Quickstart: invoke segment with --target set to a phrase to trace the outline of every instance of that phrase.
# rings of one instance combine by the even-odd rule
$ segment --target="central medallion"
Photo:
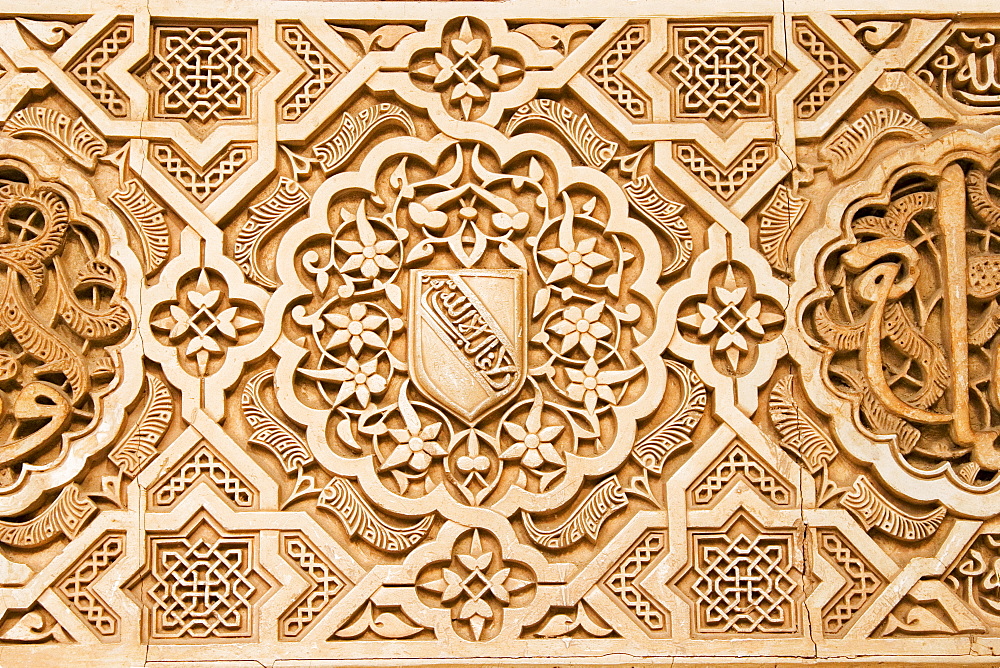
[[[283,281],[276,298],[285,302],[290,324],[300,334],[282,344],[275,386],[283,410],[307,426],[307,443],[333,474],[355,480],[371,503],[418,522],[430,512],[460,519],[468,506],[489,508],[506,517],[519,508],[566,507],[592,480],[619,470],[631,455],[638,424],[664,402],[667,369],[661,356],[668,337],[652,318],[651,306],[660,301],[665,262],[654,230],[630,217],[628,196],[609,176],[594,168],[573,166],[569,155],[537,134],[482,142],[398,137],[384,141],[352,171],[331,175],[313,201],[310,216],[284,238],[277,269]],[[358,501],[347,482],[329,489],[324,503],[352,516]],[[418,532],[379,543],[381,549],[423,538]],[[621,486],[616,479],[603,488],[620,508]],[[643,181],[635,181],[632,188],[641,198],[658,196]]]
[[[525,290],[526,272],[521,269],[507,270],[415,270],[412,275],[409,314],[412,329],[408,342],[408,353],[414,381],[419,389],[471,425],[519,390],[524,382],[527,354]]]

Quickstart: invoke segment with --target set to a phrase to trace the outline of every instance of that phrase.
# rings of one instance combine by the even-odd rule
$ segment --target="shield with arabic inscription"
[[[518,391],[525,380],[527,352],[526,276],[524,270],[460,270],[416,270],[412,272],[408,311],[410,326],[408,349],[411,377],[422,392],[471,425]]]

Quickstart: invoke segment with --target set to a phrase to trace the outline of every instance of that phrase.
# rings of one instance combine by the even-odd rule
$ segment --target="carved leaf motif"
[[[980,221],[995,230],[1000,230],[1000,208],[994,202],[989,190],[987,175],[982,169],[971,169],[966,177],[966,185],[972,212]]]
[[[842,126],[819,150],[819,157],[828,162],[834,178],[841,179],[853,173],[869,155],[878,142],[888,137],[902,135],[916,140],[930,138],[930,131],[925,125],[906,112],[895,109],[880,108],[867,113],[852,123]]]
[[[669,359],[665,364],[680,379],[682,386],[678,408],[663,422],[634,446],[632,456],[644,468],[658,475],[662,472],[664,464],[676,452],[691,444],[691,434],[701,419],[707,402],[707,394],[703,383],[691,369]]]
[[[548,638],[554,638],[568,635],[579,629],[594,637],[605,637],[613,634],[614,630],[593,619],[582,602],[577,605],[573,615],[565,614],[554,614],[535,635]]]
[[[321,494],[317,506],[331,512],[339,518],[351,536],[360,538],[369,545],[385,552],[396,553],[407,551],[425,538],[433,522],[434,515],[428,515],[410,526],[399,528],[390,525],[379,517],[369,503],[344,478],[334,478]]]
[[[900,31],[905,24],[900,21],[865,21],[858,23],[848,19],[840,19],[844,26],[850,31],[866,46],[874,50],[880,49],[890,42]]]
[[[353,623],[338,630],[335,635],[339,638],[350,639],[357,638],[369,631],[382,638],[393,640],[409,638],[421,632],[423,627],[415,626],[405,621],[395,613],[387,611],[379,612],[376,617],[373,604],[368,603],[358,620]]]
[[[391,49],[406,36],[418,32],[412,26],[401,24],[390,24],[381,26],[370,33],[364,29],[339,26],[335,27],[338,32],[349,36],[361,46],[361,53],[365,54],[371,51],[385,51]]]
[[[63,489],[56,501],[47,507],[32,519],[22,522],[0,521],[0,543],[20,548],[35,548],[45,545],[62,536],[73,538],[97,511],[97,506],[89,499],[80,495],[79,488],[74,484]]]
[[[927,609],[920,606],[915,606],[907,611],[905,619],[901,619],[894,614],[889,615],[883,628],[879,633],[880,637],[888,637],[899,633],[924,635],[937,634],[950,635],[955,633],[955,629],[940,619]]]
[[[947,513],[945,509],[939,506],[925,515],[916,515],[907,512],[895,505],[873,486],[865,476],[861,475],[856,480],[851,491],[841,499],[841,504],[850,511],[866,529],[877,528],[881,531],[899,540],[912,542],[922,540],[932,535],[942,523]]]
[[[507,124],[506,131],[508,136],[513,135],[523,124],[538,123],[557,130],[590,166],[600,169],[606,168],[619,148],[618,144],[601,136],[593,126],[587,114],[577,114],[561,103],[547,99],[541,98],[532,101],[518,109]]]
[[[686,266],[691,256],[693,242],[689,228],[680,215],[684,209],[683,205],[672,201],[663,196],[653,184],[647,175],[643,175],[624,184],[623,189],[632,205],[653,223],[657,224],[672,245],[673,256],[670,262],[663,270],[663,276],[668,276],[681,270]]]
[[[526,35],[540,47],[544,49],[559,49],[564,54],[569,52],[573,40],[579,35],[593,33],[593,28],[586,24],[577,23],[561,26],[550,24],[534,23],[518,27],[513,31]]]
[[[59,46],[70,36],[76,31],[77,27],[68,23],[60,21],[44,21],[18,17],[16,22],[41,42],[48,47],[55,48]]]
[[[286,222],[305,208],[309,202],[309,196],[296,182],[286,177],[280,177],[276,188],[263,202],[250,208],[248,220],[241,226],[234,244],[234,257],[246,276],[266,288],[275,289],[278,285],[261,269],[259,254],[262,246],[270,236]]]
[[[787,254],[787,244],[792,233],[803,217],[809,204],[809,200],[794,195],[786,185],[780,183],[760,214],[759,242],[765,256],[774,268],[786,274],[790,273]]]
[[[9,629],[0,636],[0,640],[15,643],[39,643],[50,641],[61,643],[71,642],[71,638],[57,621],[47,622],[40,612],[33,610],[26,613]]]
[[[0,320],[5,328],[11,333],[25,351],[44,363],[40,369],[64,374],[72,390],[73,395],[77,397],[87,393],[90,387],[90,378],[82,358],[78,353],[37,320],[15,281],[8,275],[4,293],[0,301]]]
[[[4,125],[4,129],[14,137],[29,136],[41,137],[50,141],[75,162],[81,166],[91,171],[95,170],[98,159],[108,152],[108,145],[83,117],[72,118],[57,110],[45,107],[29,107],[14,113]]]
[[[382,103],[365,109],[355,114],[346,111],[341,117],[339,126],[332,136],[316,146],[313,151],[323,171],[329,175],[344,165],[354,153],[375,130],[389,123],[398,123],[411,135],[416,134],[415,126],[409,114],[399,106],[389,103]]]
[[[938,344],[928,339],[914,324],[900,303],[896,302],[887,309],[884,319],[883,330],[890,340],[904,353],[919,363],[924,380],[924,385],[920,392],[913,395],[909,400],[913,405],[923,408],[927,408],[933,405],[943,396],[948,386],[948,366],[941,348]]]
[[[777,382],[771,394],[769,409],[771,418],[781,438],[781,446],[800,459],[810,473],[815,474],[828,467],[838,454],[838,450],[835,444],[809,416],[801,412],[792,391],[793,375],[788,375]]]
[[[55,272],[55,290],[57,294],[55,310],[61,320],[76,334],[82,338],[97,343],[106,343],[124,333],[131,323],[131,316],[123,303],[110,304],[106,310],[99,312],[83,306],[67,284],[61,272]]]
[[[565,522],[552,530],[542,530],[536,526],[529,513],[522,513],[522,518],[528,535],[535,544],[550,549],[562,549],[572,546],[585,538],[591,542],[596,542],[601,528],[606,520],[629,504],[616,476],[612,476],[593,489],[587,497]]]
[[[147,375],[146,382],[147,398],[139,418],[128,434],[112,451],[108,458],[128,477],[135,477],[155,454],[169,424],[173,417],[174,407],[173,400],[165,384],[155,376]]]
[[[280,462],[287,474],[313,462],[313,457],[307,445],[279,419],[272,411],[265,407],[262,395],[262,387],[269,382],[273,382],[274,374],[273,370],[264,370],[248,380],[241,396],[241,404],[244,416],[254,430],[247,443],[269,450]]]
[[[166,259],[170,248],[170,233],[164,215],[165,210],[154,201],[137,180],[131,179],[124,184],[124,189],[119,189],[112,193],[109,199],[120,208],[138,234],[143,250],[143,262],[146,276],[150,276],[157,271]]]

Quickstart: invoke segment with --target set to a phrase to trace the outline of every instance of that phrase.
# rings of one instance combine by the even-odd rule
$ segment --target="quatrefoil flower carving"
[[[441,92],[447,108],[453,108],[457,105],[462,120],[472,120],[475,108],[488,104],[492,92],[500,89],[502,82],[516,78],[523,73],[523,68],[508,55],[500,53],[491,53],[489,33],[485,26],[475,22],[475,29],[469,19],[464,18],[456,35],[446,36],[439,51],[434,52],[432,64],[411,70],[416,79],[431,79],[431,88]]]
[[[698,339],[710,341],[712,352],[724,356],[729,371],[735,373],[740,370],[742,360],[751,354],[759,343],[766,339],[777,326],[785,321],[779,307],[756,294],[749,283],[741,285],[736,278],[737,271],[732,263],[726,263],[721,285],[713,285],[708,297],[694,303],[694,312],[678,319],[681,324],[696,331],[695,335]]]
[[[515,577],[513,564],[506,563],[497,543],[494,549],[486,549],[480,529],[471,531],[471,540],[458,542],[450,565],[437,569],[440,575],[437,579],[426,581],[418,585],[421,589],[437,594],[440,604],[453,610],[452,617],[454,626],[466,625],[474,640],[481,640],[488,627],[499,626],[502,609],[515,603],[513,595],[529,590],[535,584],[531,579]],[[492,539],[488,532],[481,532]],[[528,572],[523,566],[518,569]]]
[[[223,356],[226,348],[239,342],[242,336],[260,327],[261,323],[252,306],[229,302],[222,277],[213,277],[213,273],[202,267],[193,282],[188,278],[178,286],[177,301],[168,305],[168,313],[163,317],[154,319],[151,323],[154,330],[166,333],[166,339],[172,344],[179,347],[179,355],[194,360],[199,377],[209,374],[211,358]]]

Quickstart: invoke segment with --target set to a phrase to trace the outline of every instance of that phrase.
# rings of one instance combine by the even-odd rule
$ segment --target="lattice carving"
[[[332,86],[346,72],[341,64],[329,55],[298,25],[282,25],[279,29],[281,42],[300,62],[306,73],[302,82],[281,104],[281,119],[290,122],[297,120],[311,108]]]
[[[674,143],[674,154],[677,160],[709,189],[724,200],[730,199],[763,168],[772,161],[774,153],[774,145],[767,142],[759,141],[753,143],[728,166],[722,166],[713,158],[705,153],[695,144],[679,142]]]
[[[795,43],[807,52],[822,70],[822,74],[796,102],[796,113],[799,118],[810,119],[816,116],[822,109],[855,74],[855,69],[815,28],[809,21],[802,19],[793,21],[793,32]]]
[[[195,484],[200,480],[205,480],[216,487],[235,506],[241,508],[250,508],[255,504],[256,496],[255,490],[236,473],[231,465],[215,453],[207,446],[200,446],[176,468],[172,474],[165,476],[163,482],[149,493],[152,507],[170,507]]]
[[[155,536],[149,539],[147,567],[129,590],[141,602],[144,612],[144,624],[149,640],[156,642],[212,638],[228,639],[253,637],[258,623],[256,605],[270,587],[269,578],[258,566],[258,538],[251,535],[227,535],[216,528],[210,520],[198,518],[184,534]]]
[[[123,118],[129,114],[129,102],[107,72],[107,67],[133,40],[133,26],[131,21],[114,21],[93,45],[86,49],[70,63],[66,69],[94,98],[102,106],[114,117]]]
[[[125,554],[125,535],[118,533],[111,533],[104,536],[73,565],[55,586],[55,590],[67,603],[74,612],[82,618],[98,637],[104,640],[110,640],[118,634],[120,619],[102,598],[93,590],[92,585],[119,559]]]
[[[673,54],[664,71],[678,83],[673,99],[673,114],[675,118],[692,118],[721,123],[736,119],[766,116],[770,115],[772,91],[776,69],[770,60],[771,35],[769,26],[740,25],[736,26],[719,25],[703,26],[673,26],[671,33],[671,47]]]
[[[252,91],[255,78],[260,74],[252,51],[253,33],[249,28],[215,27],[158,26],[153,31],[153,63],[148,70],[155,87],[151,113],[153,117],[203,123],[214,120],[247,118],[252,112]]]
[[[645,533],[616,565],[602,583],[647,632],[654,634],[665,632],[668,626],[669,617],[662,607],[652,598],[640,584],[636,582],[656,562],[667,545],[667,535],[661,531],[652,530]]]
[[[242,144],[231,144],[226,150],[202,168],[193,164],[178,150],[167,144],[152,144],[151,149],[151,157],[159,167],[183,189],[200,202],[208,200],[235,174],[250,162],[253,155],[253,146]]]
[[[326,612],[348,585],[347,579],[336,569],[310,541],[301,534],[289,533],[282,536],[282,556],[299,569],[310,582],[306,591],[280,619],[282,637],[289,640],[297,638],[305,634],[314,622]]]
[[[822,556],[836,566],[847,581],[835,599],[828,604],[823,613],[823,622],[824,634],[835,636],[841,636],[848,630],[857,617],[871,602],[886,582],[857,552],[837,530],[821,530],[816,533],[817,550]]]
[[[789,532],[761,531],[750,519],[738,514],[719,532],[690,532],[691,565],[676,584],[692,605],[691,616],[695,632],[705,634],[777,634],[794,633],[799,630],[801,584],[793,561],[795,548],[793,535]]]
[[[742,480],[758,491],[762,496],[777,506],[790,506],[794,501],[794,493],[790,485],[771,469],[763,464],[744,446],[736,444],[720,457],[691,489],[692,506],[712,505],[724,490],[738,480]]]
[[[638,23],[629,26],[622,31],[611,44],[598,58],[588,72],[589,78],[618,106],[631,118],[645,120],[649,119],[651,99],[621,74],[621,70],[648,41],[649,28],[647,24]]]

